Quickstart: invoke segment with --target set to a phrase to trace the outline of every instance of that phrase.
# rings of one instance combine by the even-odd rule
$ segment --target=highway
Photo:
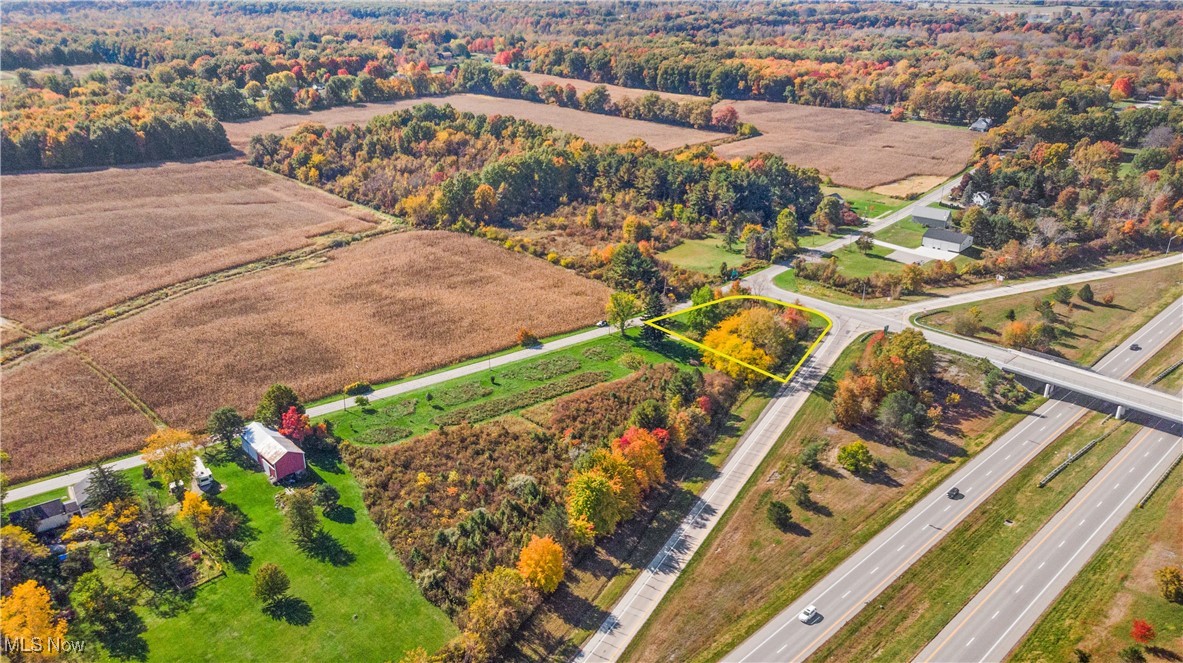
[[[957,616],[941,632],[921,653],[917,661],[978,662],[1002,660],[1019,642],[1161,476],[1183,452],[1183,438],[1179,438],[1180,426],[1175,425],[1163,430],[1146,427],[1070,500]]]
[[[1092,400],[1072,396],[1069,400],[1051,400],[964,465],[945,482],[879,534],[727,656],[726,661],[798,661],[806,658],[865,606],[872,605],[875,597],[1022,467],[1084,415]],[[1178,333],[1177,321],[1183,303],[1180,299],[1094,365],[1099,374],[1121,379],[1129,374]],[[807,605],[815,605],[821,618],[806,626],[796,618]],[[964,496],[956,500],[946,497],[947,491],[956,485]],[[1129,350],[1130,343],[1138,343],[1144,349],[1137,352]]]

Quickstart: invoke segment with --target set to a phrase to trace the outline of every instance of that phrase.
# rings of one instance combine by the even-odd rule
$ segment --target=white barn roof
[[[287,453],[292,452],[303,455],[303,451],[292,441],[288,438],[258,422],[250,422],[245,428],[242,434],[243,441],[252,447],[258,455],[274,465]]]
[[[917,217],[944,222],[948,222],[951,218],[951,211],[947,209],[935,208],[924,206],[913,209],[912,213],[913,217]]]

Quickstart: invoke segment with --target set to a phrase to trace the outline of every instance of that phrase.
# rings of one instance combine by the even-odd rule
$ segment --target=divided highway
[[[797,661],[805,659],[860,610],[873,603],[875,597],[1015,473],[1084,414],[1086,408],[1069,401],[1053,400],[1044,404],[1032,416],[981,452],[939,487],[883,531],[726,657],[727,661]],[[1177,334],[1183,300],[1177,301],[1097,363],[1094,370],[1103,375],[1122,379]],[[796,618],[807,605],[815,605],[819,614],[808,626]],[[952,500],[945,495],[951,487],[958,487],[964,497]],[[1138,343],[1144,350],[1130,351],[1129,343]]]
[[[1183,442],[1178,424],[1163,429],[1145,427],[1057,514],[1028,543],[919,655],[918,660],[939,662],[981,662],[1002,660],[1020,641],[1162,475],[1183,452]]]

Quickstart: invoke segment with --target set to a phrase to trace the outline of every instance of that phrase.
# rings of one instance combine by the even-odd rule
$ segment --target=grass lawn
[[[861,216],[868,218],[873,218],[899,209],[907,205],[908,201],[903,199],[876,193],[871,191],[838,186],[824,186],[820,188],[823,194],[837,193],[850,205],[853,210]]]
[[[890,273],[901,271],[905,264],[886,257],[894,251],[877,245],[865,254],[858,250],[852,243],[836,251],[831,255],[837,258],[839,272],[849,277],[866,277],[875,272]]]
[[[909,218],[899,221],[876,233],[876,239],[903,247],[916,248],[922,246],[922,237],[927,228]]]
[[[1117,660],[1117,652],[1132,643],[1129,633],[1133,618],[1147,619],[1157,630],[1156,645],[1183,655],[1183,604],[1167,603],[1158,591],[1153,575],[1154,570],[1183,559],[1183,537],[1179,537],[1179,514],[1183,512],[1183,472],[1177,467],[1142,510],[1136,508],[1069,585],[1010,657],[1014,661],[1075,661],[1073,650],[1077,647],[1089,652],[1096,661]],[[1149,660],[1161,660],[1151,654]]]
[[[325,530],[346,552],[333,561],[320,561],[299,550],[286,532],[281,512],[274,506],[274,495],[283,489],[271,486],[261,472],[246,470],[234,463],[210,464],[216,480],[225,487],[219,498],[241,510],[253,536],[244,549],[251,573],[267,562],[278,564],[291,578],[290,608],[283,617],[270,617],[252,597],[253,576],[226,563],[226,576],[199,587],[174,616],[164,616],[146,608],[140,611],[149,629],[143,636],[150,660],[268,661],[277,659],[359,661],[397,660],[404,651],[420,645],[434,651],[457,631],[444,613],[425,600],[364,510],[360,488],[343,464],[327,459],[310,465],[318,479],[334,485],[340,492],[342,509],[332,519],[320,518]]]
[[[1097,300],[1108,292],[1116,296],[1111,306],[1098,303],[1086,304],[1073,297],[1070,306],[1054,303],[1061,328],[1071,325],[1066,334],[1054,341],[1051,349],[1065,358],[1086,365],[1092,364],[1180,296],[1183,292],[1183,271],[1175,266],[1089,282]],[[1034,309],[1035,302],[1051,297],[1053,289],[1049,289],[953,307],[924,318],[927,324],[952,332],[954,319],[961,312],[975,306],[982,312],[982,330],[975,337],[985,341],[997,343],[1001,341],[1001,331],[1007,322],[1006,312],[1013,310],[1016,320],[1034,323],[1041,319]],[[1078,291],[1084,284],[1077,284],[1071,288]]]
[[[942,429],[924,452],[914,454],[897,444],[881,444],[872,430],[849,431],[831,425],[831,400],[837,379],[859,358],[866,340],[849,345],[812,393],[697,554],[693,557],[660,605],[621,657],[626,661],[717,661],[931,490],[966,459],[1023,418],[1042,401],[1035,398],[1017,412],[997,412],[974,393],[972,386],[980,381],[980,370],[968,360],[938,352],[944,378],[933,381],[937,399],[947,390],[956,389],[964,399],[958,407],[965,414],[958,426]],[[837,469],[835,458],[839,447],[858,438],[866,439],[873,454],[888,466],[883,480],[863,481]],[[786,534],[774,528],[764,515],[770,499],[789,501],[796,526]],[[826,443],[821,471],[806,469],[798,459],[804,447],[814,439]],[[796,481],[806,481],[818,506],[810,510],[794,505],[788,489]]]
[[[1159,379],[1150,387],[1170,393],[1179,393],[1183,386],[1183,366],[1175,366],[1183,357],[1183,332],[1177,335],[1143,365],[1130,376],[1131,381],[1141,384],[1147,384],[1152,380]],[[1169,373],[1163,373],[1173,368]]]
[[[733,250],[726,250],[723,234],[712,234],[704,239],[688,239],[669,250],[658,254],[658,256],[676,266],[714,276],[718,275],[724,263],[732,267],[737,267],[745,261],[742,242],[736,241]]]
[[[646,347],[612,335],[498,368],[490,373],[459,378],[438,385],[376,401],[365,407],[352,406],[346,411],[332,413],[317,419],[332,422],[334,431],[340,438],[363,444],[380,444],[398,441],[439,428],[439,417],[456,416],[462,410],[469,413],[468,421],[472,423],[517,411],[588,386],[620,378],[636,370],[621,362],[634,362],[637,356],[650,364],[670,359]]]
[[[1133,424],[1106,422],[1103,414],[1095,413],[1085,417],[1033,459],[879,595],[871,609],[863,609],[807,660],[820,661],[835,658],[864,661],[912,660],[1004,566],[1141,428]],[[1109,430],[1111,434],[1042,489],[1038,485],[1039,479],[1061,463],[1067,455]],[[878,605],[890,605],[892,610],[879,610]]]

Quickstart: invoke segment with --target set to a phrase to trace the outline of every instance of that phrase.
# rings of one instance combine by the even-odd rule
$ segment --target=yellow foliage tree
[[[749,366],[767,371],[773,364],[773,358],[749,341],[717,328],[707,333],[703,339],[703,344],[718,352],[703,351],[703,362],[707,365],[747,384],[753,384],[763,378],[762,374],[739,363],[744,362]]]
[[[158,476],[168,485],[178,481],[183,485],[187,484],[191,478],[197,453],[193,436],[187,432],[171,428],[166,428],[158,431],[146,439],[147,445],[141,453],[153,473]]]
[[[49,641],[59,641],[64,638],[67,630],[67,623],[59,617],[51,602],[49,592],[34,580],[28,580],[12,588],[11,594],[0,601],[0,621],[4,636],[7,640],[32,646],[34,639],[39,639],[43,644]],[[49,659],[57,657],[58,651],[48,646],[40,653],[41,657]]]
[[[200,494],[187,491],[182,501],[179,517],[186,522],[196,528],[212,514],[213,508]]]
[[[540,537],[534,535],[526,546],[521,551],[517,568],[526,581],[536,588],[545,593],[550,593],[556,590],[564,576],[563,551],[560,545],[550,536]]]

